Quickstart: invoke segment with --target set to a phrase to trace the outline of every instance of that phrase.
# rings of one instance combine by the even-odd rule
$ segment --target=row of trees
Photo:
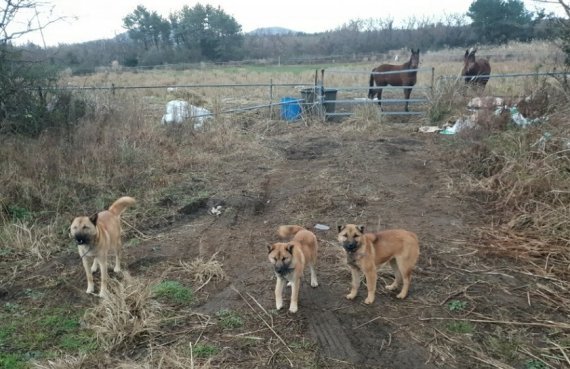
[[[148,55],[156,54],[156,50],[174,50],[193,60],[221,61],[282,56],[286,58],[313,55],[323,55],[349,53],[380,52],[405,46],[416,46],[424,49],[451,46],[462,46],[474,43],[503,43],[514,40],[525,41],[553,36],[551,30],[555,20],[543,11],[535,13],[528,11],[521,0],[474,0],[465,15],[472,20],[470,25],[464,15],[456,15],[437,20],[410,18],[398,27],[392,19],[353,20],[335,30],[313,35],[300,34],[274,35],[243,35],[237,21],[219,8],[198,4],[192,8],[186,6],[180,11],[170,14],[167,19],[140,5],[124,18],[124,25],[131,40],[140,47],[137,53],[143,61]]]
[[[169,18],[165,19],[154,11],[147,10],[144,6],[140,5],[123,19],[124,26],[128,31],[129,38],[142,45],[147,52],[150,48],[159,49],[169,49],[173,47],[189,51],[196,58],[210,60],[227,60],[239,58],[243,38],[241,27],[235,19],[219,8],[215,8],[210,5],[197,4],[193,7],[184,6],[180,11],[170,14]]]

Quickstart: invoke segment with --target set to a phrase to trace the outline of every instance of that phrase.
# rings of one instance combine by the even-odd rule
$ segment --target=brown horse
[[[381,87],[389,85],[394,86],[404,86],[405,106],[405,111],[408,112],[408,102],[412,88],[415,85],[417,76],[417,70],[419,63],[420,50],[415,51],[412,49],[409,61],[401,65],[383,64],[373,69],[370,76],[369,85],[372,88],[376,82],[376,86]],[[378,103],[381,107],[382,89],[371,88],[369,89],[368,98],[373,99],[376,94],[378,97]]]
[[[465,84],[475,86],[483,90],[488,82],[491,69],[489,62],[485,59],[476,59],[475,54],[478,49],[471,49],[466,51],[464,57],[464,66],[462,70],[462,75],[465,80]]]

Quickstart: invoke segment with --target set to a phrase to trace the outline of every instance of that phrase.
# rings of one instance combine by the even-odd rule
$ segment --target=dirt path
[[[186,225],[170,233],[174,246],[199,238],[199,247],[184,257],[209,255],[219,251],[232,284],[208,291],[211,295],[199,310],[206,313],[214,313],[223,308],[233,308],[243,312],[250,310],[245,301],[234,289],[243,295],[252,294],[266,310],[274,307],[273,294],[274,279],[266,257],[266,245],[276,241],[275,230],[279,224],[301,224],[311,229],[316,223],[328,224],[332,230],[316,232],[320,241],[319,288],[313,289],[304,283],[301,292],[299,313],[294,317],[282,311],[274,319],[299,320],[299,336],[311,335],[318,344],[320,358],[352,367],[433,368],[437,359],[423,340],[423,332],[417,329],[418,317],[432,314],[433,304],[444,299],[449,292],[451,281],[440,283],[447,275],[441,275],[441,260],[457,252],[468,252],[459,245],[464,239],[462,230],[467,214],[458,201],[446,194],[446,177],[441,175],[443,169],[432,153],[430,140],[420,136],[410,138],[408,133],[389,134],[384,137],[368,138],[364,135],[341,135],[331,130],[327,133],[301,132],[273,138],[270,144],[283,154],[284,160],[276,167],[267,170],[252,181],[259,190],[257,200],[248,202],[232,200],[240,207],[238,216],[214,218],[208,215],[195,219],[196,227]],[[363,305],[364,285],[354,303],[344,298],[348,290],[350,276],[343,260],[343,253],[336,243],[336,226],[347,222],[363,223],[370,229],[401,227],[415,231],[421,239],[422,254],[409,297],[403,302],[395,298],[395,294],[379,288],[377,301],[371,306]],[[393,277],[383,272],[378,286],[386,284]],[[439,367],[447,367],[441,361]],[[232,207],[231,200],[226,205]]]
[[[226,281],[209,284],[201,290],[193,310],[214,317],[222,308],[236,311],[247,320],[239,333],[229,332],[215,325],[195,330],[182,326],[175,329],[191,332],[180,339],[213,343],[224,350],[213,361],[216,367],[239,368],[264,367],[373,368],[407,369],[412,368],[471,368],[488,367],[513,368],[504,361],[525,369],[517,347],[534,345],[539,338],[552,331],[546,327],[525,326],[518,332],[510,325],[484,323],[491,318],[499,322],[543,320],[564,321],[568,318],[556,303],[555,297],[540,299],[533,295],[537,281],[525,275],[510,273],[507,261],[481,258],[472,243],[472,228],[479,220],[481,210],[450,195],[450,179],[439,139],[398,129],[370,136],[359,132],[342,132],[337,126],[324,129],[292,129],[267,137],[264,143],[280,153],[279,161],[236,163],[234,170],[221,179],[219,191],[199,207],[190,209],[188,218],[165,229],[148,233],[152,238],[126,249],[127,268],[134,276],[176,278],[176,271],[169,271],[180,262],[200,257],[207,259],[216,253],[227,274]],[[416,232],[420,240],[421,254],[408,298],[401,301],[382,287],[392,281],[391,271],[380,269],[377,298],[372,306],[363,305],[365,290],[363,284],[355,301],[344,299],[349,288],[350,274],[336,240],[336,226],[347,222],[363,224],[370,230],[399,227]],[[299,311],[296,315],[274,310],[274,276],[267,259],[267,246],[277,240],[275,230],[279,224],[300,224],[311,229],[318,223],[329,225],[330,231],[315,231],[319,240],[318,288],[314,289],[304,282],[301,289]],[[66,256],[56,262],[56,268],[74,269],[61,278],[70,280],[56,292],[88,306],[92,301],[83,297],[82,288],[69,287],[82,278],[82,271],[74,257]],[[217,217],[207,213],[207,207],[223,204],[223,214]],[[463,304],[454,312],[447,303],[455,299]],[[5,294],[6,298],[18,294],[15,288]],[[286,290],[285,301],[288,305],[290,291]]]

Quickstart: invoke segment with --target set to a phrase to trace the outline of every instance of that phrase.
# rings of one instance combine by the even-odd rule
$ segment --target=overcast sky
[[[362,19],[391,17],[397,22],[413,16],[441,18],[447,14],[464,14],[473,0],[373,0],[338,1],[332,0],[207,0],[199,1],[181,0],[46,0],[44,4],[50,4],[39,8],[39,20],[43,23],[58,16],[68,17],[64,20],[50,25],[42,32],[46,43],[49,47],[61,43],[73,43],[113,37],[125,31],[122,27],[122,19],[140,4],[152,11],[156,11],[165,18],[171,13],[179,10],[185,5],[192,7],[198,3],[220,6],[222,10],[236,19],[245,33],[261,27],[282,27],[297,31],[311,33],[332,30],[351,20]],[[530,0],[524,0],[527,9],[534,10],[538,7],[543,7],[562,16],[562,12],[557,5],[549,7]],[[39,45],[43,44],[41,34],[37,32],[30,36],[20,39],[18,44],[29,40]],[[23,22],[32,15],[20,13],[19,21]]]

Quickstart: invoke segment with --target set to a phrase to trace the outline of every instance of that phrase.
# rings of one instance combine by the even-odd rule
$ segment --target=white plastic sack
[[[166,114],[162,116],[161,123],[164,124],[179,124],[191,118],[194,120],[194,128],[198,129],[202,127],[206,119],[211,117],[211,112],[204,108],[192,105],[185,101],[181,100],[172,100],[167,103],[166,108]]]

